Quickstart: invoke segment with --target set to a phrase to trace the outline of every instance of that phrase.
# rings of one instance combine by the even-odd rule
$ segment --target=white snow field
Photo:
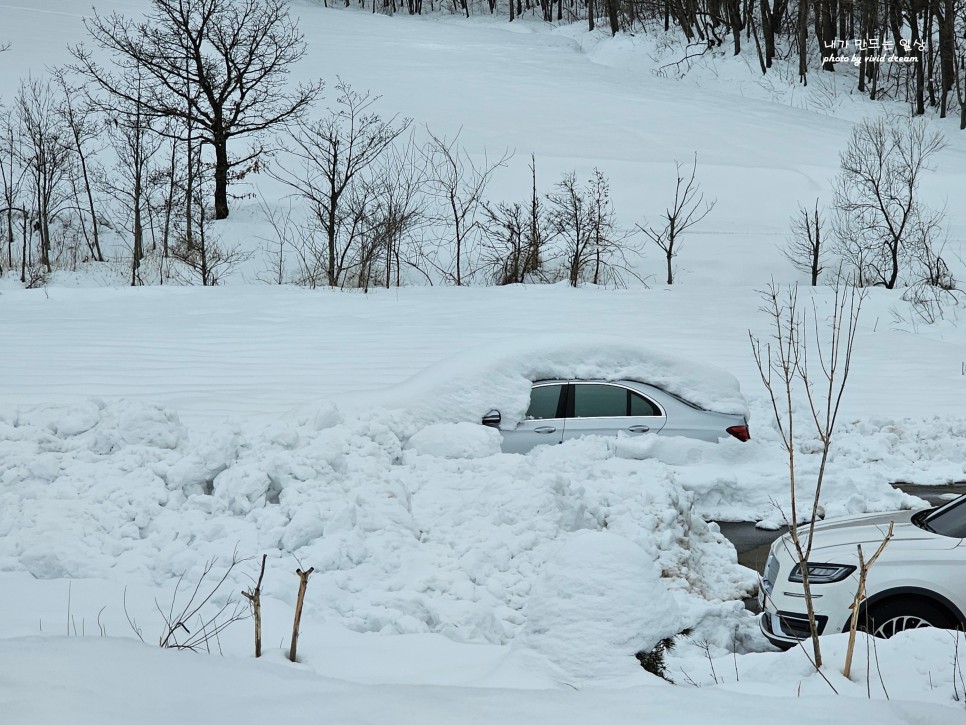
[[[608,174],[621,223],[629,227],[663,210],[676,162],[699,156],[699,179],[719,205],[681,250],[677,284],[660,287],[663,259],[650,249],[638,265],[651,287],[406,287],[363,294],[262,284],[267,228],[255,201],[239,201],[219,233],[259,254],[220,287],[123,287],[123,262],[55,275],[44,289],[24,290],[9,273],[0,278],[0,723],[228,723],[321,718],[334,723],[749,723],[786,717],[796,722],[963,723],[966,639],[949,632],[916,631],[879,643],[860,638],[852,681],[842,677],[845,637],[826,637],[824,673],[817,674],[802,651],[772,652],[740,600],[757,585],[711,519],[779,524],[788,504],[786,463],[747,337],[771,334],[758,291],[770,281],[799,280],[779,250],[797,203],[825,199],[852,122],[867,113],[902,113],[900,106],[874,106],[842,91],[844,81],[816,78],[806,90],[773,77],[761,81],[742,59],[705,60],[682,80],[651,73],[679,54],[648,34],[615,38],[523,20],[386,17],[293,1],[310,50],[292,79],[340,77],[382,96],[379,108],[461,141],[478,158],[516,151],[489,193],[496,199],[527,193],[531,151],[545,191],[567,169]],[[940,484],[966,480],[966,340],[953,307],[934,325],[918,320],[899,292],[872,290],[864,304],[852,373],[823,490],[827,516],[925,505],[889,486],[894,481]],[[749,406],[752,439],[711,444],[672,438],[584,439],[522,456],[501,454],[497,433],[476,423],[495,404],[510,418],[522,414],[528,375],[599,374],[609,368],[645,371],[713,406]],[[9,104],[21,79],[68,60],[66,45],[82,41],[89,0],[0,4],[0,99]],[[243,558],[203,611],[243,602],[267,554],[263,596],[266,657],[253,660],[251,621],[237,622],[207,641],[212,655],[158,649],[166,614],[183,606],[211,560],[202,597],[236,554]],[[923,191],[932,206],[947,204],[948,260],[962,277],[966,143],[952,123],[934,122],[949,138]],[[689,627],[667,662],[672,685],[642,670],[634,655]],[[296,665],[285,661],[300,569],[311,567]],[[799,480],[813,481],[819,458],[800,396]],[[706,374],[686,373],[691,364],[717,366],[737,378],[743,396]],[[104,0],[97,11],[139,15],[147,0]],[[259,175],[251,183],[269,205],[286,203],[278,186]],[[801,288],[802,303],[827,313],[831,292]]]

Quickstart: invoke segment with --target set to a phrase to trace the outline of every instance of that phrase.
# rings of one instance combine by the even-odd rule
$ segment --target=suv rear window
[[[913,523],[926,530],[944,536],[959,538],[966,538],[966,494],[959,498],[939,508],[921,512],[913,517]]]

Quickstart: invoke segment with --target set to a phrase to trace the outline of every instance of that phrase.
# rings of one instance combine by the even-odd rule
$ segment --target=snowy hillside
[[[54,272],[38,289],[24,289],[13,272],[0,275],[0,706],[2,723],[233,722],[324,713],[330,722],[526,723],[756,721],[761,713],[794,708],[796,721],[962,722],[966,643],[949,632],[911,632],[862,653],[851,683],[842,677],[843,637],[829,637],[825,683],[799,651],[773,652],[740,600],[758,585],[712,520],[780,524],[788,503],[787,463],[747,337],[771,334],[758,291],[770,281],[803,281],[780,251],[797,204],[826,200],[853,122],[871,113],[902,113],[903,108],[851,98],[827,78],[806,88],[758,78],[739,58],[705,58],[681,80],[652,73],[681,50],[648,34],[615,37],[529,20],[387,17],[300,0],[291,3],[309,47],[291,81],[326,80],[328,104],[337,76],[379,96],[380,113],[412,117],[415,129],[458,138],[475,160],[515,154],[487,191],[495,202],[529,194],[531,152],[543,192],[571,169],[583,179],[596,167],[608,174],[619,222],[628,229],[660,214],[672,195],[675,165],[697,154],[702,188],[718,205],[683,243],[675,285],[662,286],[664,258],[654,246],[633,264],[650,286],[409,286],[353,292],[270,284],[272,232],[263,210],[286,208],[288,191],[263,173],[248,176],[218,234],[255,254],[213,289],[172,284],[129,288],[125,240],[115,236],[113,261]],[[889,485],[893,481],[939,484],[966,480],[966,340],[955,305],[929,325],[897,291],[875,289],[867,297],[822,499],[827,516],[923,506]],[[553,374],[586,358],[588,333],[623,341],[620,354],[602,348],[592,364],[622,366],[635,348],[724,369],[737,378],[750,411],[751,441],[714,444],[670,438],[586,439],[521,455],[501,454],[496,432],[476,424],[490,395],[520,414],[527,376]],[[8,107],[22,79],[71,60],[66,45],[83,41],[88,0],[0,4],[0,99]],[[212,560],[203,591],[240,556],[205,612],[245,604],[263,554],[269,558],[263,592],[266,658],[251,660],[251,621],[237,622],[202,646],[226,657],[155,651],[166,611],[184,603]],[[923,184],[924,199],[947,212],[947,258],[955,275],[966,276],[966,139],[951,122],[931,121],[949,140]],[[643,671],[633,655],[688,628],[668,662],[672,685]],[[298,583],[294,570],[311,567],[297,665],[285,662]],[[812,481],[818,465],[814,432],[803,425],[798,454],[801,480]],[[148,0],[103,0],[97,11],[138,15]],[[801,300],[826,315],[830,290],[801,288]],[[710,378],[691,390],[713,396]]]

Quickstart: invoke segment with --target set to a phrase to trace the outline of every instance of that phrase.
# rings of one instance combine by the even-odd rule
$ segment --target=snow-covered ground
[[[487,19],[387,18],[297,2],[311,54],[295,76],[342,77],[383,96],[383,106],[462,139],[474,153],[518,151],[495,192],[526,191],[528,153],[535,152],[546,184],[568,169],[607,171],[624,224],[660,211],[674,164],[699,153],[702,182],[719,206],[681,252],[679,283],[670,288],[406,288],[362,294],[255,285],[259,260],[221,289],[110,287],[114,269],[55,276],[47,289],[24,290],[5,275],[0,286],[0,723],[223,722],[324,714],[331,722],[573,722],[754,721],[784,710],[798,721],[963,722],[965,642],[943,632],[914,632],[861,651],[853,683],[842,679],[843,638],[829,638],[826,673],[839,698],[799,652],[770,652],[739,600],[757,581],[709,519],[779,522],[788,499],[785,463],[747,338],[770,334],[756,288],[796,278],[778,248],[796,203],[825,193],[852,120],[868,109],[827,90],[773,95],[737,61],[722,60],[719,72],[735,84],[655,77],[660,47],[649,37],[612,39],[528,21],[510,26]],[[475,405],[496,371],[487,363],[536,333],[558,339],[589,332],[724,369],[736,376],[751,410],[752,441],[584,440],[522,456],[500,454],[494,432],[474,424]],[[895,292],[873,291],[867,299],[823,500],[828,516],[923,505],[888,486],[894,480],[939,483],[966,480],[966,338],[954,318],[925,326]],[[219,574],[233,555],[269,558],[264,590],[266,658],[252,662],[250,622],[235,623],[209,644],[225,658],[155,651],[169,605],[186,601],[209,560]],[[67,0],[45,8],[0,4],[0,29],[14,45],[0,57],[0,97],[11,98],[21,77],[67,59],[65,43],[80,40],[87,2]],[[928,189],[934,203],[963,196],[966,143],[949,127],[951,138]],[[632,655],[688,627],[669,660],[670,685],[644,672]],[[300,568],[312,567],[297,665],[284,661]],[[258,250],[258,209],[240,205],[223,232]],[[257,559],[238,566],[212,600],[217,608],[253,585]],[[966,217],[950,203],[950,251],[962,250]],[[801,443],[800,470],[806,481],[817,465],[807,430]],[[145,0],[112,0],[108,7],[137,14]],[[660,274],[662,260],[651,252],[641,264],[648,275]],[[813,293],[818,309],[828,309],[828,290]],[[419,393],[418,411],[397,404]]]

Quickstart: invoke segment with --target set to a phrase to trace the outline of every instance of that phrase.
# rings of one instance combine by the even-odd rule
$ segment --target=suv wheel
[[[876,637],[888,638],[902,631],[924,627],[953,628],[955,624],[944,610],[931,602],[919,599],[899,599],[886,602],[870,609],[868,630]]]

